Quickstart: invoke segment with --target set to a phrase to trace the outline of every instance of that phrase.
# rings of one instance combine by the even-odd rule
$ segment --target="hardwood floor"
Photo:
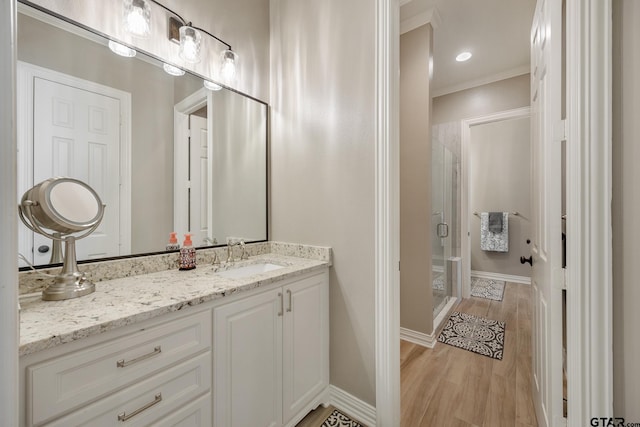
[[[504,355],[502,360],[497,360],[438,342],[434,349],[429,349],[401,340],[401,427],[536,427],[537,423],[531,395],[531,331],[530,286],[507,283],[504,296],[501,302],[478,298],[472,298],[461,302],[455,310],[506,322]],[[296,427],[318,427],[334,408],[319,407],[299,423]]]
[[[500,361],[440,343],[432,350],[405,341],[401,342],[401,427],[428,426],[479,426],[494,427],[505,426],[532,427],[537,425],[531,394],[531,329],[530,286],[507,283],[502,302],[473,298],[461,302],[456,311],[464,312],[506,322],[504,357]]]

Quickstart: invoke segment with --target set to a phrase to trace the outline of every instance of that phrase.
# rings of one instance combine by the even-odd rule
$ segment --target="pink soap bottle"
[[[180,246],[177,240],[177,233],[175,232],[171,232],[170,235],[169,242],[166,246],[166,250],[169,251],[176,250],[180,249]]]
[[[191,237],[191,233],[186,233],[182,248],[180,249],[179,270],[190,270],[196,268],[196,251],[192,244]]]

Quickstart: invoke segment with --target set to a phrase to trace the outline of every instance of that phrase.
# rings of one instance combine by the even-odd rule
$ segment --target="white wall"
[[[271,239],[333,246],[334,264],[330,274],[331,362],[331,383],[370,404],[375,405],[375,339],[374,225],[375,73],[375,8],[373,2],[365,0],[342,1],[338,0],[272,0],[271,20],[272,86],[271,95],[272,117],[271,166]]]
[[[640,181],[640,169],[638,165],[640,158],[640,60],[640,3],[636,0],[614,0],[613,6],[613,180],[612,224],[613,228],[613,309],[614,401],[614,413],[616,417],[625,417],[627,422],[640,422],[640,336],[638,329],[640,322],[640,289],[639,283],[640,274],[639,249],[640,223],[637,216],[640,211],[640,193],[637,188]]]
[[[15,77],[16,6],[13,0],[1,0],[0,5],[0,142],[0,205],[0,242],[0,304],[0,418],[3,425],[18,426],[18,348],[17,271],[18,267],[17,254],[17,228],[16,205],[17,180],[16,163],[15,92]]]

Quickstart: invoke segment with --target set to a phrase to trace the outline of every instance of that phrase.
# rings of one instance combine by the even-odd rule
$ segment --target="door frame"
[[[612,0],[566,0],[566,76],[566,95],[567,105],[566,130],[567,185],[566,192],[567,219],[566,224],[567,242],[567,348],[568,402],[568,426],[587,426],[591,417],[613,417],[613,353],[612,246],[611,211],[612,187]]]
[[[461,222],[461,244],[462,266],[462,298],[470,298],[471,255],[470,218],[472,216],[469,211],[470,207],[469,194],[470,184],[470,157],[471,127],[477,125],[493,123],[501,121],[530,117],[532,109],[528,106],[499,112],[461,120],[461,171],[460,175],[461,189],[461,210],[460,214]]]
[[[131,130],[132,123],[131,111],[131,94],[114,88],[22,61],[17,61],[17,81],[16,85],[17,99],[17,129],[18,165],[27,165],[23,169],[18,171],[18,199],[27,190],[33,186],[33,150],[34,120],[33,116],[34,104],[34,79],[39,78],[91,92],[104,96],[116,99],[120,102],[120,133],[119,178],[120,182],[119,199],[120,206],[119,217],[119,255],[129,255],[131,251]],[[26,246],[33,235],[33,231],[23,227],[18,229],[19,248]]]
[[[197,111],[203,107],[212,105],[212,99],[211,91],[203,87],[174,105],[174,225],[174,231],[181,233],[189,232],[188,228],[189,222],[189,192],[190,188],[189,173],[189,169],[190,161],[189,152],[180,146],[180,141],[190,138],[189,115]],[[211,147],[213,122],[211,111],[207,111],[208,142],[208,146]]]
[[[567,287],[568,291],[567,320],[571,332],[568,339],[568,374],[571,378],[568,426],[584,426],[592,416],[613,416],[611,224],[611,33],[611,0],[567,0],[566,70],[571,79],[567,79],[567,228]],[[376,424],[380,427],[400,425],[399,300],[399,227],[398,166],[399,124],[398,116],[399,82],[399,1],[376,0],[376,43],[375,220],[375,282]]]

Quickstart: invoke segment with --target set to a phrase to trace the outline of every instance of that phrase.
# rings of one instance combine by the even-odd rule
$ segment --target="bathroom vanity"
[[[98,282],[94,294],[72,300],[49,302],[41,301],[38,296],[21,299],[20,385],[22,426],[122,425],[203,426],[293,426],[313,408],[328,401],[329,369],[328,269],[331,261],[267,253],[227,265],[201,265],[190,271],[168,270]]]

